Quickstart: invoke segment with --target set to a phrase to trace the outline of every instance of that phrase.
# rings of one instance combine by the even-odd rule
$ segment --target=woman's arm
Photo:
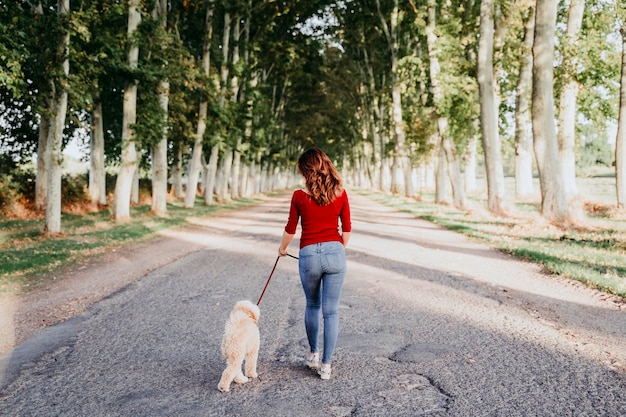
[[[348,242],[350,238],[351,232],[342,232],[342,239],[344,247],[347,246]]]
[[[282,241],[281,243],[278,251],[280,256],[286,256],[287,254],[287,248],[290,243],[293,239],[295,235],[296,234],[290,234],[285,231],[283,233]]]

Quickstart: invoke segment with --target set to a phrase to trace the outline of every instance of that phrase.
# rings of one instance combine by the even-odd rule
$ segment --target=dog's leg
[[[230,386],[231,383],[234,377],[234,375],[230,374],[233,372],[228,368],[226,368],[223,372],[221,376],[221,378],[218,384],[218,389],[223,392],[229,392]]]
[[[258,374],[256,370],[257,368],[257,363],[259,351],[259,347],[257,344],[251,351],[247,352],[245,360],[245,375],[251,378],[257,378]]]
[[[249,382],[249,378],[247,377],[239,370],[239,371],[235,376],[234,380],[236,383],[243,384]]]
[[[227,361],[227,368],[223,372],[220,380],[218,384],[218,389],[223,392],[229,392],[230,385],[233,380],[238,383],[245,383],[249,379],[242,375],[241,368],[244,357],[230,357]]]
[[[235,365],[236,363],[236,368],[233,375],[235,382],[241,384],[247,383],[250,380],[242,373],[242,367],[245,355],[245,351],[242,347],[241,351],[238,351],[234,359]]]

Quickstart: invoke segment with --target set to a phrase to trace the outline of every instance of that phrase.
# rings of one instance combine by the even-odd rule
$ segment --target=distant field
[[[577,183],[581,199],[586,201],[603,204],[617,204],[616,189],[616,180],[614,176],[603,175],[590,177],[578,178]],[[509,203],[513,203],[515,199],[515,179],[512,177],[505,178],[506,190],[506,198]],[[483,179],[479,179],[478,184],[479,190],[470,197],[476,197],[481,200],[481,195],[486,197],[486,184]],[[538,203],[541,201],[539,180],[535,178],[533,183],[535,193],[532,201]]]

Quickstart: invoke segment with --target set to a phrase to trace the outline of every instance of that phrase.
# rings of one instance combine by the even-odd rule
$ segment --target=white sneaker
[[[322,380],[329,380],[331,375],[331,365],[329,364],[322,364],[318,372],[319,375]]]
[[[315,352],[317,353],[311,353],[307,356],[306,361],[306,365],[310,368],[316,369],[320,367],[319,353]]]

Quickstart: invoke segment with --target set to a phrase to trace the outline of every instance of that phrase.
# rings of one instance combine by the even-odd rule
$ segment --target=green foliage
[[[7,209],[11,208],[12,204],[17,201],[19,196],[17,184],[13,180],[12,175],[0,174],[0,213],[4,213]]]
[[[576,47],[577,56],[580,61],[580,69],[577,74],[577,79],[581,85],[578,108],[583,117],[595,125],[595,129],[604,129],[609,121],[616,119],[619,96],[619,79],[621,58],[620,51],[612,35],[615,31],[615,22],[613,5],[601,0],[586,0],[581,38]]]
[[[583,172],[588,168],[599,166],[604,166],[609,167],[613,166],[614,158],[614,149],[608,142],[605,135],[595,135],[588,142],[584,143],[580,152],[580,156],[576,160],[576,165],[579,170]]]
[[[375,0],[254,2],[242,1],[168,1],[167,19],[153,16],[155,1],[142,2],[142,22],[134,40],[127,40],[127,2],[114,0],[72,0],[68,20],[58,20],[56,1],[32,2],[22,0],[0,3],[0,149],[15,161],[28,161],[36,151],[40,122],[50,116],[47,103],[52,83],[69,91],[69,104],[65,140],[83,133],[96,104],[103,104],[106,162],[111,165],[119,161],[122,124],[122,94],[127,82],[136,79],[139,84],[136,131],[136,145],[145,165],[149,164],[149,150],[167,131],[170,164],[180,155],[185,162],[197,130],[199,103],[208,99],[209,111],[203,151],[244,142],[238,149],[245,160],[289,166],[304,147],[321,146],[335,159],[354,163],[364,157],[365,149],[372,148],[372,132],[377,131],[384,140],[374,145],[377,156],[389,159],[393,154],[390,108],[391,84],[390,52]],[[567,51],[576,53],[580,63],[573,70],[581,86],[579,98],[579,164],[593,164],[587,153],[601,154],[600,163],[607,163],[606,149],[590,147],[616,116],[619,63],[614,2],[587,0],[580,43]],[[479,103],[476,76],[476,59],[480,2],[452,1],[436,2],[437,46],[444,96],[437,109],[449,120],[449,131],[461,154],[468,139],[478,135]],[[429,156],[436,127],[425,29],[428,21],[426,1],[399,2],[398,41],[398,82],[402,87],[403,114],[407,146],[415,163]],[[494,51],[501,103],[500,126],[504,138],[511,130],[524,19],[528,18],[531,1],[496,1],[496,35],[506,35]],[[226,11],[241,25],[240,60],[236,65],[223,61],[222,38]],[[70,76],[66,79],[60,74],[57,37],[68,30],[70,34]],[[231,84],[219,85],[222,63],[240,82],[239,97],[220,96]],[[166,116],[159,104],[159,82],[169,81],[169,110]],[[139,68],[131,71],[127,63],[128,46],[135,41],[139,46]],[[566,21],[567,2],[561,2],[558,26],[561,38]],[[209,75],[200,68],[205,45],[211,51]],[[205,44],[207,9],[212,6],[211,35]],[[381,12],[388,22],[393,2],[380,1]],[[557,93],[565,72],[557,56]]]
[[[62,177],[62,203],[71,205],[74,204],[82,204],[88,201],[87,189],[88,185],[86,176],[82,175],[68,176],[66,175]]]

